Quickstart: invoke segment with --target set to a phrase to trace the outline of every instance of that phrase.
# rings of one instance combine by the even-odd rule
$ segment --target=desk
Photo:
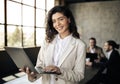
[[[98,72],[99,68],[95,68],[87,66],[85,68],[85,78],[79,82],[81,83],[79,84],[84,84],[92,78],[93,78],[94,75]]]
[[[28,81],[27,75],[23,76],[19,78],[17,78],[8,82],[4,83],[5,84],[41,84],[40,79],[39,79],[34,82],[32,82]]]
[[[79,82],[81,83],[79,84],[84,84],[89,80],[97,73],[99,69],[97,68],[90,67],[86,66],[85,71],[85,78]],[[28,75],[26,75],[19,78],[14,79],[16,80],[12,80],[8,82],[4,83],[5,84],[40,84],[40,80],[39,79],[37,80],[33,83],[29,82],[27,76]]]

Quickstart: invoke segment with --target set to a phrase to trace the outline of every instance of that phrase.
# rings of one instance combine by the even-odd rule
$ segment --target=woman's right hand
[[[28,67],[23,67],[25,68],[20,68],[19,71],[24,72],[28,75],[28,80],[32,82],[36,80],[37,76],[37,73],[33,72],[32,73]]]

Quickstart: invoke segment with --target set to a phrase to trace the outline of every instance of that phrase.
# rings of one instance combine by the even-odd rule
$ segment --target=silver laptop
[[[31,71],[36,72],[37,72],[36,69],[35,69],[33,64],[25,52],[23,48],[9,47],[5,47],[5,49],[11,58],[18,68],[29,67]]]
[[[25,52],[23,48],[9,47],[5,47],[6,50],[9,55],[14,62],[18,68],[29,67],[29,68],[31,71],[36,72],[42,74],[56,74],[56,72],[45,72],[42,67],[34,67],[33,63],[31,61]]]

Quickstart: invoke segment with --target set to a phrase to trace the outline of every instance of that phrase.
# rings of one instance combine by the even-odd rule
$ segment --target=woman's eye
[[[63,20],[63,18],[60,18],[60,20]]]

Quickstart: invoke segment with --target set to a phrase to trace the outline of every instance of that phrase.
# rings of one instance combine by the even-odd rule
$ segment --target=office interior
[[[4,48],[5,46],[16,47],[20,47],[24,48],[25,52],[29,56],[33,63],[35,65],[38,53],[40,49],[40,46],[42,42],[45,37],[45,20],[47,13],[50,9],[51,8],[56,5],[65,5],[69,7],[73,14],[80,34],[80,38],[84,40],[87,45],[90,37],[95,37],[99,46],[103,47],[104,42],[108,40],[115,40],[119,45],[120,43],[120,37],[119,39],[120,33],[120,0],[0,0],[0,79],[0,83],[7,82],[1,78],[3,78],[14,74],[19,72],[18,69],[15,64],[12,60],[9,55]],[[120,53],[120,48],[119,51]]]

